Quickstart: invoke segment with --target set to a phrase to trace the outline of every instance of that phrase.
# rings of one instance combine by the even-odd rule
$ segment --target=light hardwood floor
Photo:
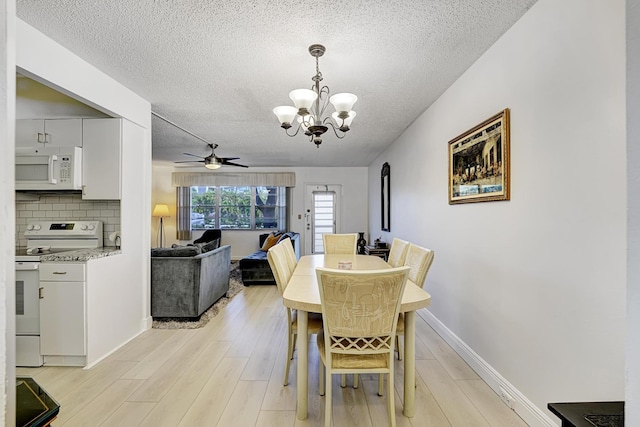
[[[318,395],[318,357],[313,336],[310,341],[309,418],[304,421],[296,420],[296,371],[294,358],[288,386],[282,386],[286,348],[286,316],[276,286],[252,286],[239,293],[205,328],[193,330],[148,330],[90,370],[64,367],[18,368],[17,374],[33,376],[62,406],[54,426],[175,426],[268,427],[323,426],[324,398]],[[403,363],[396,361],[395,400],[397,426],[430,427],[527,426],[426,323],[419,315],[417,319],[416,359],[416,415],[410,419],[402,415]],[[377,397],[377,377],[363,375],[359,389],[351,388],[351,376],[345,389],[339,387],[340,380],[334,380],[333,405],[334,426],[387,426],[386,397]]]

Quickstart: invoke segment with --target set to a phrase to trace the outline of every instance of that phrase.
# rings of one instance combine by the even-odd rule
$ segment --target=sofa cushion
[[[217,248],[220,247],[220,239],[218,238],[206,243],[199,243],[195,246],[199,246],[202,253],[208,252]]]
[[[290,238],[288,239],[292,239],[292,234],[291,232],[287,232],[280,235],[278,240],[277,243],[279,243],[285,239]]]
[[[261,251],[266,252],[272,247],[279,242],[280,236],[281,235],[273,233],[268,236],[264,242],[264,243],[261,248]]]
[[[191,257],[201,254],[200,248],[193,246],[179,246],[174,248],[153,248],[151,251],[151,257]]]

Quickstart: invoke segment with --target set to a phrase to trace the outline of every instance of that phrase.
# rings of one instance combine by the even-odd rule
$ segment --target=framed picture
[[[509,165],[510,161],[509,132],[509,109],[502,111],[450,141],[448,150],[449,160],[448,164],[449,204],[510,200]]]

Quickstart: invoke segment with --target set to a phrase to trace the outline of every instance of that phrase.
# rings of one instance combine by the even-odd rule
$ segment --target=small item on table
[[[352,261],[339,261],[338,264],[338,269],[343,270],[351,270],[352,268]]]

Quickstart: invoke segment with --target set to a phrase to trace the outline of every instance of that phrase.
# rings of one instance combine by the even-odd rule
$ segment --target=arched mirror
[[[390,231],[390,168],[389,164],[385,162],[382,167],[381,176],[381,229],[384,231]]]

